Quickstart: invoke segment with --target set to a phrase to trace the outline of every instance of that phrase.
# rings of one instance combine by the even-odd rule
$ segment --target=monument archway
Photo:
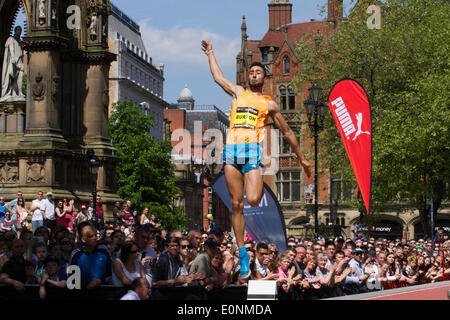
[[[87,202],[91,199],[95,181],[98,193],[102,196],[102,201],[110,205],[119,198],[116,194],[116,165],[119,159],[113,155],[108,129],[108,115],[109,93],[108,76],[111,63],[116,56],[108,51],[108,19],[110,8],[110,0],[0,0],[0,66],[4,68],[5,45],[13,34],[12,28],[19,9],[23,8],[26,20],[26,27],[19,42],[23,52],[24,72],[27,76],[26,95],[23,99],[0,99],[0,194],[11,200],[21,190],[26,200],[34,199],[38,191],[53,192],[55,199],[74,198],[79,202]],[[87,149],[93,149],[101,164],[96,178],[89,172]]]

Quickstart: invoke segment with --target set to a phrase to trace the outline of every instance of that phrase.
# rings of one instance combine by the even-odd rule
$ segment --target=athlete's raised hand
[[[208,40],[209,41],[202,40],[201,45],[202,45],[202,49],[205,53],[207,56],[212,50],[212,45],[210,41]]]
[[[306,159],[302,159],[301,162],[302,168],[303,166],[304,171],[308,178],[311,176],[310,165],[310,164]]]
[[[211,73],[215,81],[224,91],[235,99],[236,99],[240,92],[244,91],[243,87],[237,86],[230,81],[225,78],[216,60],[211,42],[212,41],[208,41],[202,40],[201,45],[202,49],[207,56],[210,66]],[[238,87],[240,88],[238,91]]]

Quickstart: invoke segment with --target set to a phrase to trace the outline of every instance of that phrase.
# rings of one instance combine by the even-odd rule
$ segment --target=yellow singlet
[[[234,144],[244,144],[261,143],[264,138],[265,130],[264,128],[267,121],[268,107],[268,103],[272,98],[269,96],[257,96],[253,94],[248,90],[245,90],[238,98],[232,108],[230,116],[230,129],[227,138],[227,145]]]

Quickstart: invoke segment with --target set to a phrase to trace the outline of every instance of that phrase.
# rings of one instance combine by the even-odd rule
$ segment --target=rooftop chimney
[[[290,24],[292,21],[292,3],[289,2],[289,0],[273,0],[268,4],[269,10],[269,30],[274,30],[278,28],[283,25]]]

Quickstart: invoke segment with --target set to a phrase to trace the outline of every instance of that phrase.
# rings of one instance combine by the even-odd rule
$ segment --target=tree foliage
[[[425,0],[387,0],[381,5],[382,25],[380,30],[368,28],[366,23],[369,16],[366,11],[370,1],[359,1],[345,20],[330,34],[310,34],[297,45],[297,54],[302,63],[302,78],[296,79],[297,83],[311,83],[314,78],[328,93],[336,82],[343,78],[352,78],[360,82],[366,89],[372,109],[373,141],[372,206],[376,213],[387,209],[387,204],[399,204],[397,210],[419,209],[425,232],[429,231],[429,198],[433,194],[434,214],[442,205],[442,201],[448,198],[448,185],[450,173],[450,114],[449,109],[450,91],[448,86],[450,79],[448,54],[450,34],[449,3],[445,1]],[[357,185],[342,142],[331,114],[329,114],[322,143],[331,172],[340,173]],[[364,211],[361,197],[358,202],[359,209]]]
[[[162,224],[162,228],[169,230],[183,228],[188,220],[181,210],[183,208],[173,208],[173,200],[179,191],[175,184],[176,180],[174,173],[174,167],[170,159],[171,144],[165,141],[161,142],[155,140],[149,131],[154,124],[152,115],[146,115],[140,111],[139,107],[129,102],[119,102],[114,104],[114,111],[109,121],[110,133],[113,145],[117,150],[117,154],[122,160],[118,167],[118,193],[121,198],[131,200],[137,207],[139,211],[146,207],[153,213]]]

